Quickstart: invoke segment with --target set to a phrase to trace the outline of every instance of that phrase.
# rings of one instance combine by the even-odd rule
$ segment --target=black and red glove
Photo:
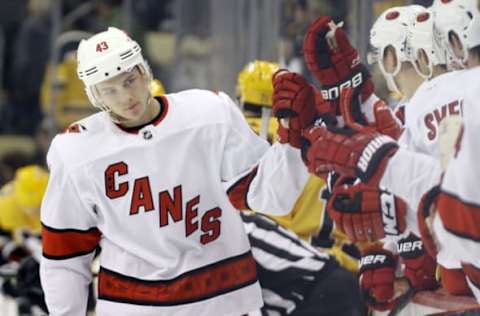
[[[406,210],[406,203],[392,194],[383,190],[360,183],[354,185],[346,184],[344,178],[340,178],[335,184],[333,188],[332,193],[327,203],[327,209],[328,213],[335,223],[337,228],[344,233],[354,242],[375,241],[383,238],[388,235],[393,236],[398,235],[404,231],[406,227],[406,222],[405,218]]]
[[[319,176],[323,176],[330,171],[335,171],[347,177],[358,177],[363,182],[371,185],[376,186],[380,180],[389,159],[398,150],[398,144],[390,137],[369,129],[365,129],[360,131],[348,128],[336,128],[319,126],[315,126],[304,131],[304,135],[307,142],[305,160],[310,173],[313,173]]]
[[[368,306],[376,310],[387,310],[392,309],[395,304],[394,293],[395,269],[396,271],[397,262],[395,257],[390,251],[383,249],[381,245],[373,245],[363,250],[362,259],[361,257],[359,276],[360,287],[365,301]]]
[[[350,43],[345,31],[340,26],[335,24],[330,16],[321,16],[308,27],[304,40],[303,47],[305,61],[308,68],[322,85],[322,95],[324,99],[330,101],[335,104],[338,104],[340,92],[344,87],[352,87],[356,89],[360,95],[359,102],[363,102],[369,98],[373,93],[374,87],[367,69],[361,62],[357,51]],[[357,119],[361,119],[360,115]]]
[[[438,283],[435,276],[437,267],[436,260],[425,251],[423,244],[419,237],[411,233],[408,236],[397,241],[397,247],[401,262],[404,264],[404,274],[411,286],[417,290],[432,290],[438,288]]]
[[[355,98],[354,95],[355,91],[351,88],[346,88],[342,90],[340,100],[340,106],[343,119],[344,119],[345,125],[356,129],[360,129],[366,125],[380,133],[391,137],[396,140],[398,140],[403,130],[400,120],[396,117],[394,113],[384,101],[379,99],[373,104],[372,109],[374,117],[374,121],[362,125],[356,118],[358,114],[356,115],[355,109],[352,103]]]
[[[296,148],[301,148],[303,143],[302,138],[302,130],[312,125],[316,117],[316,96],[314,87],[310,85],[302,75],[281,69],[273,75],[273,87],[272,106],[273,114],[279,121],[278,135],[280,143],[288,143]]]

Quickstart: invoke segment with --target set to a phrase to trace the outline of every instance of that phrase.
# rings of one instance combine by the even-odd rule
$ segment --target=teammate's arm
[[[264,140],[257,136],[248,125],[242,114],[229,97],[224,94],[220,94],[229,117],[229,129],[222,161],[222,179],[225,183],[226,189],[232,204],[239,209],[253,209],[260,212],[264,211],[276,215],[284,215],[290,211],[308,179],[308,172],[302,160],[300,150],[288,144],[276,143],[271,146]]]

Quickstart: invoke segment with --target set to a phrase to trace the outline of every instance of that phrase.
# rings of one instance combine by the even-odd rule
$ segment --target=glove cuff
[[[393,139],[385,135],[380,135],[372,139],[362,151],[357,163],[356,174],[361,181],[365,183],[377,184],[380,180],[387,165],[388,159],[390,157],[398,150],[398,144]]]

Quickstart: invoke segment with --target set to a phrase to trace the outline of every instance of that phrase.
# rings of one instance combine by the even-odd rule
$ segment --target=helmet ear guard
[[[375,53],[371,55],[378,64],[379,68],[385,79],[389,90],[400,93],[397,85],[395,81],[395,77],[400,72],[402,63],[406,61],[411,61],[410,56],[410,48],[408,44],[408,28],[413,22],[415,9],[420,6],[405,6],[403,7],[393,7],[383,12],[378,18],[372,27],[370,33],[370,44],[373,48]],[[385,62],[387,55],[387,51],[391,51],[394,55],[395,63],[393,69],[387,69]]]

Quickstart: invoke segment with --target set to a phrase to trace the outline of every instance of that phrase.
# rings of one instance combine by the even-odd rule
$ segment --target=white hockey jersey
[[[468,88],[464,89],[464,110],[463,125],[455,145],[455,153],[448,166],[441,185],[441,191],[437,200],[438,216],[434,220],[434,230],[441,248],[445,248],[459,258],[467,275],[467,281],[478,302],[480,302],[480,199],[479,190],[480,166],[478,162],[480,144],[479,140],[480,130],[480,110],[479,106],[480,94],[480,85],[478,80],[480,76],[480,66],[466,71],[462,78],[463,82],[470,83]]]
[[[412,99],[406,112],[406,121],[410,128],[406,144],[409,151],[401,148],[390,161],[381,183],[413,205],[418,205],[422,195],[441,181],[442,168],[440,166],[440,156],[438,140],[440,122],[450,115],[462,115],[464,111],[463,120],[475,120],[475,110],[478,100],[473,95],[478,93],[478,78],[480,78],[480,67],[468,70],[445,74],[423,84]],[[455,249],[463,249],[452,245],[451,234],[444,228],[453,223],[451,218],[445,218],[442,222],[438,216],[434,222],[435,235],[439,239],[441,246],[438,258],[440,263],[448,268],[460,268],[460,260],[465,260]],[[466,182],[462,176],[458,177],[460,170],[456,170],[457,183],[453,184],[445,175],[441,189],[451,192],[461,191],[466,188],[473,192],[477,192],[472,182]],[[461,216],[461,206],[450,204],[448,214],[453,217]],[[465,167],[459,167],[456,159],[450,162],[448,169],[465,169]],[[442,192],[440,201],[448,200],[449,193]],[[472,144],[464,146],[474,151],[476,146]],[[461,251],[468,257],[474,252],[470,251]],[[465,222],[475,227],[473,220]],[[412,152],[422,153],[427,155],[416,155]],[[464,245],[469,243],[461,241]],[[447,174],[453,174],[450,170]]]
[[[405,129],[400,140],[400,144],[415,152],[423,153],[440,161],[441,159],[439,138],[440,130],[440,125],[447,117],[455,115],[462,115],[463,99],[462,91],[454,88],[457,78],[462,75],[460,71],[443,74],[429,80],[423,82],[409,101],[405,106]],[[461,268],[461,264],[453,254],[441,250],[437,258],[438,262],[449,269],[456,268]],[[418,234],[417,219],[416,213],[417,209],[416,205],[412,205],[409,209],[407,216],[407,221],[409,228]]]
[[[262,304],[260,288],[256,276],[255,265],[237,208],[251,207],[256,210],[277,211],[276,216],[289,212],[307,180],[308,174],[297,149],[278,143],[270,147],[251,130],[238,109],[227,95],[200,90],[189,90],[162,97],[162,113],[152,122],[138,129],[123,129],[111,121],[106,112],[95,114],[73,126],[70,133],[59,135],[54,139],[48,154],[48,161],[51,174],[41,212],[43,244],[43,257],[41,263],[41,280],[51,315],[85,315],[88,284],[91,280],[90,264],[97,246],[101,246],[97,315],[240,315],[259,308]]]
[[[445,235],[439,237],[445,240],[445,245],[453,241],[452,248],[460,250],[462,259],[469,262],[480,261],[480,198],[478,185],[480,177],[480,167],[478,161],[480,144],[479,140],[480,130],[480,112],[479,108],[480,84],[477,83],[478,88],[465,90],[465,98],[463,126],[457,141],[454,156],[450,162],[444,176],[441,187],[442,192],[438,203],[442,205],[443,211],[439,211],[444,228]],[[480,66],[465,73],[473,80],[480,78]]]

